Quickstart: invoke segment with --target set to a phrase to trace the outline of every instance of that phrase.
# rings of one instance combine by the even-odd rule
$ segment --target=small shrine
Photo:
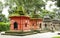
[[[41,26],[42,22],[42,19],[41,18],[37,19],[39,18],[32,18],[31,20],[31,17],[27,15],[25,15],[26,13],[24,15],[24,11],[22,10],[17,9],[19,10],[15,12],[18,12],[20,15],[19,16],[15,15],[16,16],[12,16],[8,17],[10,18],[10,30],[13,31],[13,30],[16,31],[21,31],[25,32],[30,31],[33,29],[33,30],[37,30],[41,29],[42,25]],[[20,9],[22,9],[21,7]]]
[[[42,28],[42,19],[40,18],[36,19],[38,18],[32,18],[31,21],[32,30],[41,30]]]
[[[47,14],[45,17],[44,15],[43,22],[43,28],[46,29],[51,29],[52,24],[51,19]]]
[[[52,25],[55,31],[56,30],[60,30],[60,19],[56,18],[52,19]]]
[[[11,18],[10,16],[11,27],[10,25],[10,30],[14,30],[25,31],[30,31],[30,18],[26,16],[12,16]]]

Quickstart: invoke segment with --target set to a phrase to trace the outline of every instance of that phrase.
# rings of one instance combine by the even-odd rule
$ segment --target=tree
[[[7,20],[4,14],[2,14],[2,11],[4,7],[2,2],[0,0],[0,22],[6,22]]]
[[[3,8],[3,4],[0,0],[0,13],[2,13]]]
[[[60,0],[57,0],[57,6],[60,7]]]
[[[34,12],[35,10],[37,11],[37,10],[40,10],[40,8],[46,4],[43,2],[43,0],[6,0],[6,3],[5,4],[10,6],[10,9],[13,8],[16,11],[14,8],[21,10],[19,8],[20,8],[20,6],[22,6],[24,12],[26,12],[29,13],[33,11]],[[13,7],[14,5],[16,5],[16,7]],[[12,10],[11,12],[13,12]],[[17,7],[17,8],[16,7]]]

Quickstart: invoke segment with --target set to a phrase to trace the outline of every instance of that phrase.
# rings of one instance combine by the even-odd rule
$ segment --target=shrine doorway
[[[18,28],[18,23],[16,22],[14,22],[14,30],[17,30]]]

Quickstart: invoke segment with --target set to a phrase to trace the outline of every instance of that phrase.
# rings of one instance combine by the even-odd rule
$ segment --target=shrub
[[[8,23],[0,22],[0,31],[5,31],[9,30],[9,28],[10,24]]]

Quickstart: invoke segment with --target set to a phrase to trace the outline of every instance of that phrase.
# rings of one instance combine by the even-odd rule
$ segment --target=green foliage
[[[54,19],[53,18],[57,15],[56,14],[55,12],[50,12],[49,14],[50,18]]]
[[[60,0],[57,0],[57,6],[60,7]]]
[[[40,14],[41,19],[42,18],[50,13],[50,12],[44,9],[43,9]]]
[[[21,36],[30,35],[38,33],[36,32],[30,32],[32,31],[25,32],[21,32],[20,31],[18,32],[13,31],[15,32],[12,31],[8,31],[4,33],[6,34],[4,35],[12,35],[17,36]]]
[[[20,7],[17,7],[18,14],[23,15],[25,15],[26,14],[23,6],[18,6]]]
[[[10,24],[8,23],[0,22],[0,31],[5,31],[9,30],[9,28]]]
[[[33,11],[34,12],[35,9],[36,9],[36,12],[37,10],[40,10],[41,7],[45,5],[45,2],[43,0],[5,0],[6,1],[5,4],[7,4],[6,6],[9,5],[10,6],[10,11],[9,11],[9,14],[13,13],[13,14],[16,13],[17,11],[21,11],[22,10],[23,12],[19,12],[20,15],[25,15],[26,13],[28,13],[28,11],[27,10],[29,10],[29,13],[30,13],[30,11]],[[24,7],[21,9],[20,6]],[[13,6],[16,5],[16,7]],[[13,11],[12,9],[14,9]],[[16,8],[16,10],[15,9]],[[36,8],[34,9],[34,8]],[[16,10],[18,10],[16,11]],[[17,7],[17,8],[16,8]],[[23,10],[22,10],[23,9]]]
[[[54,38],[60,38],[60,36],[53,36],[55,37],[51,37]]]
[[[10,15],[15,16],[16,15],[16,16],[19,16],[19,15],[30,15],[31,17],[33,17],[33,18],[40,18],[40,17],[43,18],[45,15],[49,15],[52,18],[55,17],[55,13],[52,12],[52,13],[51,12],[44,9],[41,9],[41,7],[45,7],[47,1],[49,1],[49,0],[46,0],[46,2],[43,1],[43,0],[5,0],[6,1],[5,4],[6,4],[6,7],[8,5],[10,9],[9,9],[9,13]],[[41,13],[37,14],[38,11],[40,11]],[[53,0],[50,1],[53,1]],[[36,12],[34,13],[34,12]],[[34,13],[34,14],[33,13]],[[36,14],[35,14],[36,13]],[[17,15],[16,14],[17,14]]]
[[[0,0],[0,14],[2,12],[3,8],[3,4]]]
[[[34,30],[34,32],[40,33],[40,30]]]
[[[0,22],[7,22],[7,19],[4,14],[1,13],[0,16]]]
[[[15,14],[10,14],[9,17],[14,16],[21,16],[17,13],[13,13]]]
[[[40,15],[36,14],[34,14],[33,13],[32,18],[40,18]]]
[[[47,15],[50,16],[51,20],[52,19],[56,16],[56,13],[55,12],[51,12],[47,10],[43,9],[41,13],[40,12],[40,17],[42,17],[42,18]]]

